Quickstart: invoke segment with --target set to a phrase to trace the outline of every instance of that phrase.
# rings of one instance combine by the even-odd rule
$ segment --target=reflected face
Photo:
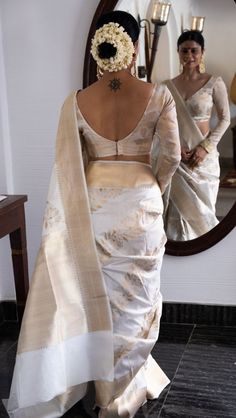
[[[181,45],[180,43],[178,51],[179,53],[180,63],[185,67],[194,68],[199,66],[203,53],[201,46],[198,43],[194,41],[188,40],[189,41],[184,41]]]

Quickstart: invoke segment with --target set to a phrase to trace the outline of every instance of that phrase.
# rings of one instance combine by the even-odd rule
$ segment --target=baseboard
[[[236,326],[236,306],[208,305],[164,302],[163,305],[162,322],[170,323],[195,324],[223,326]],[[17,316],[16,303],[13,301],[2,301],[0,304],[0,322],[5,321],[17,321]]]
[[[0,316],[2,312],[2,321],[17,321],[17,315],[16,302],[14,301],[10,301],[6,300],[4,301],[0,301]]]
[[[0,322],[1,324],[4,320],[4,315],[1,301],[0,304]]]
[[[198,324],[206,325],[227,326],[236,326],[236,306],[211,305],[180,303],[173,303],[169,302],[163,304],[162,322],[175,323]]]

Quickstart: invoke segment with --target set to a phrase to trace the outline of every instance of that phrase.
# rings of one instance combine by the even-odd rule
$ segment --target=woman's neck
[[[130,85],[130,82],[134,79],[132,75],[128,69],[127,70],[123,70],[115,72],[105,72],[99,81],[100,85],[105,85],[109,87],[111,91],[116,92],[120,90],[123,84],[127,84],[128,81]]]
[[[181,79],[187,81],[192,81],[197,80],[199,79],[201,75],[200,73],[196,68],[192,69],[188,69],[184,68],[182,73],[181,75]]]
[[[124,80],[132,76],[130,69],[124,69],[126,70],[122,70],[115,72],[111,72],[105,71],[101,79],[100,78],[101,82],[103,80],[107,82],[108,80],[115,79],[120,79]]]

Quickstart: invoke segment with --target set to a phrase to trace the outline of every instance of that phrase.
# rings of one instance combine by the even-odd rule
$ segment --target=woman
[[[51,182],[44,221],[43,240],[30,290],[19,339],[18,350],[8,409],[12,417],[49,418],[61,416],[86,393],[87,382],[95,381],[96,401],[100,418],[121,417],[133,417],[140,406],[149,398],[156,398],[168,383],[168,379],[149,354],[158,337],[161,303],[159,276],[166,238],[164,233],[162,215],[163,205],[161,196],[169,182],[180,160],[180,148],[174,102],[167,88],[141,82],[130,74],[137,55],[139,28],[136,20],[128,13],[115,11],[100,18],[92,44],[92,53],[98,64],[101,79],[85,90],[72,93],[66,100],[62,109],[57,136],[56,159]],[[153,157],[155,173],[151,168],[151,150],[155,136],[159,155]]]
[[[188,240],[193,239],[209,231],[218,223],[215,213],[215,207],[219,184],[219,176],[220,172],[217,145],[230,123],[230,117],[228,100],[226,88],[222,78],[213,76],[204,72],[203,65],[204,39],[199,31],[190,30],[182,33],[177,42],[180,63],[183,67],[181,74],[166,83],[174,98],[176,105],[179,126],[181,146],[181,164],[172,179],[171,186],[167,193],[168,204],[165,217],[165,222],[167,237],[173,240]],[[218,118],[218,124],[210,130],[210,122],[214,104],[216,109]]]

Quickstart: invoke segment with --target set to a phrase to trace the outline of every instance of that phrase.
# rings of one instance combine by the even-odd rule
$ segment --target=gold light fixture
[[[152,17],[151,19],[152,23],[155,23],[163,26],[164,25],[167,23],[170,9],[171,4],[170,3],[166,3],[157,1],[155,3],[154,1],[153,8]]]
[[[159,39],[162,27],[166,24],[168,20],[171,3],[162,2],[158,1],[154,1],[153,4],[152,14],[151,21],[154,25],[154,32],[151,31],[151,26],[149,20],[145,19],[139,19],[139,23],[140,27],[145,29],[145,49],[146,67],[147,81],[151,83],[151,76],[153,67],[155,60],[157,49]],[[150,49],[151,51],[151,57],[150,54]],[[152,37],[152,42],[150,41]],[[144,23],[144,26],[141,25]]]
[[[199,16],[193,16],[192,19],[191,26],[191,30],[196,30],[200,32],[202,32],[204,27],[204,25],[205,17]]]

